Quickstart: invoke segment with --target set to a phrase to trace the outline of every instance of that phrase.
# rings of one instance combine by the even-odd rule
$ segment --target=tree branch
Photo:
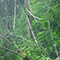
[[[16,15],[16,0],[15,1],[14,12],[14,20],[13,27],[13,31],[15,29],[15,25]]]
[[[8,49],[5,47],[0,47],[1,48],[7,51],[9,51],[15,54],[21,56],[19,57],[23,58],[20,54],[12,50]]]
[[[33,17],[36,22],[39,22],[35,19],[43,20],[43,18],[38,18],[40,17],[34,16],[26,7],[26,12],[27,10],[29,14]]]
[[[17,48],[18,51],[22,51],[17,47],[17,45],[13,43],[10,39],[6,39],[4,36],[0,35],[4,40],[5,38],[5,42],[6,41]]]

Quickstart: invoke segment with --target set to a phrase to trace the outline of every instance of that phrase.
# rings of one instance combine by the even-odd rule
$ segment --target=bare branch
[[[16,0],[15,1],[14,12],[14,20],[13,27],[13,31],[15,29],[15,25],[16,15]]]
[[[20,56],[22,59],[22,56],[18,53],[12,50],[8,49],[5,47],[0,47],[1,48],[11,52],[15,54]]]
[[[12,44],[9,40],[4,37],[5,36],[0,35],[4,40],[5,38],[5,42],[6,41],[11,44]]]
[[[7,40],[4,36],[0,35],[3,39],[4,39],[9,43],[12,45],[13,45],[18,49],[16,50],[20,50],[17,46],[17,45],[13,43],[13,42],[8,39]]]
[[[3,39],[4,39],[9,43],[17,48],[17,52],[18,51],[21,53],[26,53],[24,52],[23,52],[18,48],[16,44],[13,43],[10,39],[11,38],[7,38],[7,40],[4,36],[0,35]]]
[[[39,22],[35,19],[44,20],[43,18],[38,18],[40,17],[34,16],[26,7],[26,9],[30,15],[34,18],[36,22]]]

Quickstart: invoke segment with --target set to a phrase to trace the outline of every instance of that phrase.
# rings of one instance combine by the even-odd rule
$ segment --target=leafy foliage
[[[25,52],[25,58],[28,54],[28,57],[33,59],[34,60],[56,60],[60,59],[59,56],[60,58],[60,1],[58,0],[29,0],[29,7],[30,17],[32,29],[34,33],[35,37],[36,41],[35,40],[30,39],[30,31],[28,22],[27,13],[25,9],[25,7],[24,0],[17,0],[16,3],[16,16],[15,25],[15,29],[13,30],[14,10],[14,1],[10,1],[10,0],[3,1],[1,0],[0,3],[0,35],[2,35],[6,38],[8,38],[9,37],[13,43],[14,43],[19,47],[21,51]],[[23,58],[19,57],[19,56],[12,53],[8,51],[1,49],[0,50],[0,60],[23,60]],[[0,47],[5,47],[9,49],[13,50],[17,52],[17,49],[13,46],[8,43],[2,38],[0,36]],[[22,53],[18,53],[22,56],[24,55]],[[7,10],[6,10],[3,8],[7,8]],[[8,36],[6,35],[8,32]],[[36,42],[37,41],[38,44],[36,44]],[[37,18],[42,18],[40,19]]]

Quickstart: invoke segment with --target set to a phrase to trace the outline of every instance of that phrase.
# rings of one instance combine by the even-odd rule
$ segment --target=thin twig
[[[18,49],[16,50],[21,50],[17,47],[18,46],[6,38],[4,36],[0,35],[4,40],[5,38],[5,42],[6,41],[12,45],[13,45]]]
[[[18,53],[5,47],[0,47],[1,48],[11,52],[17,54],[15,55],[19,55],[22,59],[22,56]]]
[[[14,20],[13,27],[13,31],[15,29],[15,25],[16,15],[16,0],[15,0],[14,11]]]
[[[5,38],[5,42],[6,41],[11,44],[12,44],[9,40],[4,37],[5,36],[0,35],[4,40]]]

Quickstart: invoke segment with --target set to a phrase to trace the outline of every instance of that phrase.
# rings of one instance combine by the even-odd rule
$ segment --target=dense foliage
[[[59,60],[60,54],[60,1],[58,0],[25,0],[29,2],[27,3],[29,6],[28,5],[29,9],[27,11],[28,11],[30,16],[28,17],[30,17],[32,30],[33,34],[33,38],[35,39],[31,39],[31,33],[30,33],[31,31],[29,27],[29,22],[28,20],[29,18],[27,18],[27,14],[26,9],[25,2],[24,0],[0,0],[0,56],[0,60],[22,60],[28,55],[29,58],[33,60]],[[22,58],[20,56],[6,50],[7,49],[2,49],[1,47],[5,47],[12,50],[17,52],[17,50],[15,46],[13,46],[15,43],[19,49],[24,52],[25,52],[25,56],[22,55],[24,54],[20,53],[18,53],[22,56],[24,57]],[[14,44],[11,45],[11,44],[6,41],[7,37],[8,39],[9,37]],[[15,26],[14,23],[14,19],[15,21]],[[2,36],[4,37],[1,37]]]

